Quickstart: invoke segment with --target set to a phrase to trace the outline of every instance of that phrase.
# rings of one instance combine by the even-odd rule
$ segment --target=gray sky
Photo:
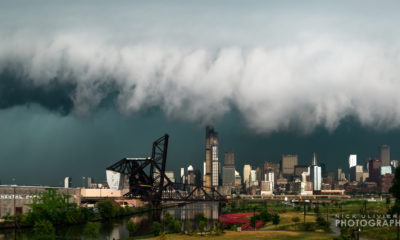
[[[259,163],[266,160],[278,161],[281,153],[298,152],[305,161],[313,151],[319,152],[334,169],[336,161],[345,165],[347,154],[358,151],[364,158],[374,154],[379,144],[393,142],[393,157],[396,157],[396,139],[400,122],[400,88],[399,3],[395,1],[337,1],[333,2],[313,1],[302,2],[282,1],[267,2],[261,1],[201,1],[135,2],[85,1],[67,4],[60,1],[2,1],[0,10],[0,115],[2,148],[0,178],[5,182],[14,176],[23,183],[58,183],[66,174],[76,177],[89,174],[101,179],[105,167],[127,155],[148,153],[152,140],[166,132],[176,135],[175,150],[171,151],[171,168],[182,162],[200,167],[203,159],[204,124],[215,123],[222,137],[223,149],[233,149],[238,152],[238,163],[250,162]],[[354,137],[354,149],[343,143],[345,139]],[[365,136],[375,139],[366,145]]]

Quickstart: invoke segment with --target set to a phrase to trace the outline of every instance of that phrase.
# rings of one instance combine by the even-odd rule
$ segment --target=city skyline
[[[0,10],[0,109],[0,180],[4,183],[60,185],[66,175],[76,180],[84,176],[91,176],[99,180],[105,178],[104,168],[119,159],[131,156],[148,156],[150,152],[149,142],[167,132],[171,137],[167,168],[177,174],[182,166],[192,165],[196,169],[202,169],[204,160],[204,126],[213,124],[219,133],[219,158],[221,163],[224,151],[234,151],[236,167],[248,164],[259,166],[266,161],[278,163],[283,154],[297,154],[299,164],[308,164],[314,151],[330,171],[339,168],[347,170],[349,153],[357,153],[357,162],[364,163],[371,157],[380,157],[378,147],[387,143],[391,148],[390,160],[400,159],[400,100],[398,96],[400,75],[398,54],[400,35],[397,24],[400,20],[398,2],[388,1],[384,4],[371,1],[358,2],[344,1],[335,3],[315,1],[305,3],[284,1],[273,3],[258,1],[245,5],[239,1],[201,2],[146,2],[124,1],[118,4],[100,0],[95,5],[89,1],[68,4],[46,0],[35,3],[28,1],[4,1]]]

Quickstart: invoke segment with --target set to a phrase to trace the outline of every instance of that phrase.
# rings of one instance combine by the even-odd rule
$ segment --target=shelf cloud
[[[65,114],[71,111],[78,115],[88,115],[97,108],[103,100],[112,94],[115,105],[123,114],[129,114],[152,107],[160,107],[168,117],[205,123],[209,123],[219,118],[233,108],[238,110],[250,128],[261,134],[294,127],[308,132],[320,125],[330,129],[336,128],[342,119],[349,116],[355,117],[365,126],[391,128],[400,126],[400,100],[398,96],[400,88],[400,62],[399,49],[359,42],[343,42],[328,38],[322,38],[297,44],[270,49],[263,47],[246,48],[234,47],[215,49],[140,44],[117,46],[96,40],[73,35],[65,35],[61,34],[50,39],[37,39],[33,41],[22,41],[15,37],[4,39],[0,46],[0,69],[3,74],[0,101],[3,108],[35,101],[52,110],[60,110]],[[13,96],[27,99],[12,100]]]
[[[284,4],[271,7],[268,13],[252,8],[229,7],[227,17],[221,20],[221,6],[211,9],[199,9],[199,15],[181,9],[193,9],[188,6],[171,8],[154,4],[133,8],[117,8],[119,15],[108,14],[112,11],[105,1],[97,7],[88,5],[73,12],[69,7],[61,8],[48,2],[47,8],[55,10],[46,12],[48,18],[41,17],[44,12],[42,8],[37,7],[30,11],[26,8],[5,7],[5,18],[10,20],[12,15],[20,14],[19,21],[6,21],[0,24],[1,39],[0,44],[0,107],[4,109],[23,104],[37,103],[53,111],[80,116],[88,116],[111,100],[122,114],[131,114],[155,107],[162,109],[169,118],[199,122],[205,124],[214,122],[233,109],[237,110],[249,128],[258,133],[267,133],[288,129],[297,129],[307,134],[320,125],[333,131],[345,117],[355,118],[364,126],[385,129],[397,128],[400,124],[400,69],[400,47],[396,44],[397,34],[392,32],[384,41],[367,31],[353,30],[362,26],[388,33],[382,26],[391,26],[379,13],[371,14],[372,6],[365,6],[353,16],[346,29],[338,28],[341,23],[337,18],[345,21],[349,16],[349,12],[333,16],[327,13],[328,6],[313,5],[319,14],[309,15],[307,7],[293,12],[286,18],[282,17],[288,10]],[[266,31],[261,30],[260,22],[265,22]],[[54,17],[54,23],[43,20]],[[85,28],[80,27],[80,20],[85,22]],[[385,11],[386,16],[396,12]],[[147,15],[159,17],[156,21]],[[350,4],[349,9],[360,6]],[[89,12],[94,8],[98,13]],[[267,21],[269,17],[275,21]],[[379,21],[374,20],[375,14]]]

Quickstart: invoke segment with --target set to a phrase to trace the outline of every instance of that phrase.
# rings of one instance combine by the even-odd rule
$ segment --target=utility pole
[[[327,226],[329,226],[328,216],[329,212],[329,204],[325,205],[327,206],[326,218]]]
[[[306,221],[306,207],[305,202],[303,203],[304,209],[304,224]]]

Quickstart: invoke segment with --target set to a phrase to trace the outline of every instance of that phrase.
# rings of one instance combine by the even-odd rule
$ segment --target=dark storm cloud
[[[38,104],[51,111],[59,112],[63,115],[69,114],[73,107],[73,102],[70,97],[76,86],[70,82],[60,83],[55,79],[52,80],[44,86],[36,86],[31,82],[17,76],[17,74],[5,69],[0,75],[0,109],[6,109],[21,105]]]
[[[320,3],[306,5],[296,4],[298,8],[289,8],[286,2],[271,4],[257,2],[256,6],[247,6],[234,2],[228,6],[221,3],[216,5],[181,4],[173,1],[166,5],[154,2],[144,3],[125,2],[121,6],[100,1],[94,6],[88,2],[78,5],[63,5],[59,2],[45,1],[33,5],[28,0],[25,5],[8,1],[1,10],[0,35],[0,71],[7,71],[10,64],[25,77],[18,80],[21,96],[7,100],[11,95],[1,97],[4,107],[26,101],[37,102],[50,109],[67,113],[71,111],[78,115],[87,115],[98,109],[111,93],[118,111],[128,115],[156,107],[161,109],[169,118],[206,123],[215,122],[233,109],[237,109],[251,130],[258,133],[267,133],[295,128],[305,132],[310,132],[321,126],[333,131],[345,117],[353,117],[364,126],[387,129],[400,127],[400,99],[396,96],[400,88],[400,47],[397,43],[400,36],[396,22],[400,19],[395,10],[399,5],[391,1],[389,6],[382,6],[368,1],[361,7],[355,3],[339,4]],[[360,10],[353,13],[350,9]]]

